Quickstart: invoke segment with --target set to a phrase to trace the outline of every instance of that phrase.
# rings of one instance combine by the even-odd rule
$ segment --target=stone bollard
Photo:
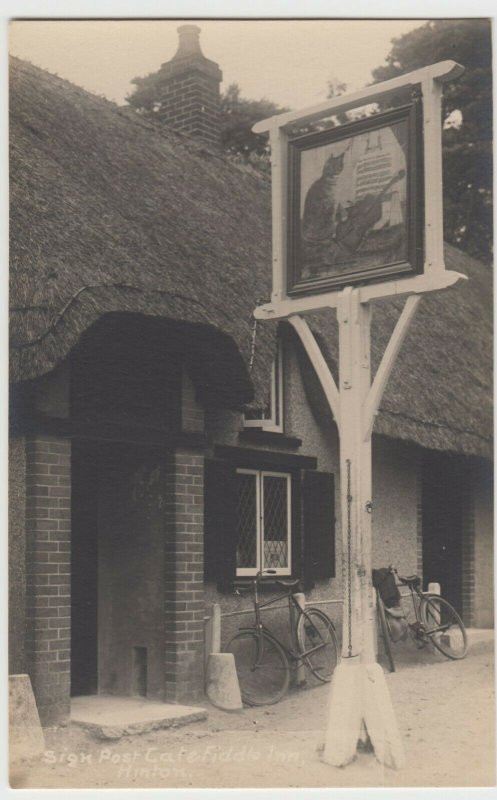
[[[45,748],[44,738],[36,704],[29,676],[25,674],[9,675],[9,750],[11,763],[40,756]]]
[[[440,596],[441,594],[441,587],[440,583],[436,582],[429,582],[428,585],[428,594],[434,594]],[[448,634],[444,634],[443,638],[447,638],[449,641],[445,643],[450,646],[450,637]],[[439,625],[440,623],[440,616],[438,611],[436,615],[436,620]],[[441,633],[437,633],[433,635],[438,639],[441,637]]]
[[[210,609],[210,613],[207,620],[205,635],[205,663],[206,669],[209,656],[212,653],[219,653],[221,648],[221,612],[220,605],[216,603],[213,603]]]
[[[208,658],[206,677],[206,694],[212,704],[218,708],[227,711],[238,711],[242,709],[242,703],[239,686],[234,657],[232,653],[211,653]]]

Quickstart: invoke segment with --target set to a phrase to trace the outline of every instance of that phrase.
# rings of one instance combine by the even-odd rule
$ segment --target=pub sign
[[[411,104],[339,126],[288,139],[287,292],[291,295],[333,290],[343,286],[393,278],[421,272],[423,268],[423,206],[421,124],[420,102],[415,100]]]

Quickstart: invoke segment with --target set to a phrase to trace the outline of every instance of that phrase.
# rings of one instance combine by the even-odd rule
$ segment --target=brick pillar
[[[70,545],[71,441],[58,437],[40,436],[26,439],[26,660],[42,724],[50,726],[70,714]]]
[[[203,549],[203,510],[204,456],[189,449],[178,448],[172,455],[170,461],[166,504],[165,595],[165,700],[171,702],[197,702],[204,693],[204,618]]]
[[[422,490],[422,471],[423,467],[422,462],[422,458],[418,457],[417,460],[417,469],[416,492],[417,496],[416,507],[416,563],[417,561],[416,573],[421,579],[423,582],[423,513]]]
[[[9,545],[8,551],[9,569],[9,674],[26,673],[25,656],[25,638],[26,576],[25,572],[26,550],[25,522],[26,518],[26,449],[24,437],[10,439],[9,444]]]
[[[472,486],[471,475],[468,469],[465,484],[466,488],[463,507],[462,534],[462,617],[464,622],[467,627],[473,626],[475,622],[475,520],[474,497]]]

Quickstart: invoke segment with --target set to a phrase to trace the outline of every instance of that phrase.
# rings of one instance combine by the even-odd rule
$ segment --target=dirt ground
[[[474,643],[464,661],[451,661],[424,651],[417,654],[411,644],[399,643],[395,650],[398,670],[387,678],[405,749],[407,765],[399,771],[382,767],[370,752],[360,752],[353,763],[344,768],[331,767],[320,760],[318,750],[326,730],[326,709],[329,685],[291,691],[278,705],[229,714],[208,706],[208,719],[183,728],[158,731],[113,741],[97,741],[75,726],[46,730],[46,754],[36,762],[22,762],[11,769],[11,787],[16,788],[78,788],[299,787],[404,787],[495,786],[494,644],[488,641]]]

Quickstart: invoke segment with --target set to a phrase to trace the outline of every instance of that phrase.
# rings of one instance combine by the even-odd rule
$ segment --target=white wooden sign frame
[[[445,270],[443,251],[443,222],[441,132],[441,96],[443,83],[456,78],[462,73],[464,67],[452,61],[444,61],[350,94],[337,97],[309,109],[281,114],[256,123],[253,128],[254,133],[269,132],[272,164],[272,203],[273,225],[272,251],[273,263],[273,287],[271,303],[262,305],[255,314],[259,318],[284,318],[291,314],[338,306],[340,291],[333,291],[299,297],[289,297],[287,293],[286,261],[287,227],[288,130],[291,126],[311,122],[381,100],[401,89],[420,86],[423,109],[424,200],[425,214],[425,260],[423,273],[412,277],[367,284],[360,289],[362,302],[397,294],[418,293],[447,287],[459,279],[459,274]]]
[[[332,766],[344,766],[354,758],[359,740],[368,736],[377,759],[389,766],[399,768],[405,763],[404,751],[383,670],[376,661],[373,590],[371,579],[372,497],[371,439],[374,421],[389,377],[423,293],[447,289],[465,276],[445,269],[443,249],[443,200],[442,196],[441,101],[443,83],[458,77],[465,68],[452,61],[444,61],[362,90],[335,98],[308,109],[277,115],[256,124],[252,129],[257,133],[269,132],[271,146],[273,235],[273,285],[271,301],[255,310],[256,319],[287,319],[299,336],[319,378],[338,428],[340,439],[340,477],[342,545],[342,573],[345,579],[343,613],[342,659],[333,676],[323,759]],[[422,103],[423,125],[425,250],[424,271],[419,274],[304,295],[288,295],[286,269],[288,165],[288,132],[291,126],[310,122],[375,102],[408,87],[419,87]],[[407,299],[372,383],[370,365],[370,338],[372,301],[407,294]],[[339,327],[339,383],[338,387],[303,314],[326,308],[336,308]]]

